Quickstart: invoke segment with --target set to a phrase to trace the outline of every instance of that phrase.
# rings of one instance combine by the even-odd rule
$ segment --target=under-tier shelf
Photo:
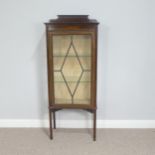
[[[66,100],[65,98],[55,98],[55,103],[58,104],[90,104],[90,99],[74,99],[74,101],[70,100]]]

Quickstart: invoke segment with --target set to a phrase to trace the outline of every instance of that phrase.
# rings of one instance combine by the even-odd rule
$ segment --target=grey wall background
[[[70,0],[21,0],[1,0],[0,3],[0,119],[43,119],[47,114],[47,87],[46,64],[45,27],[42,24],[52,18],[56,18],[56,14],[89,14],[91,18],[95,18],[100,22],[99,29],[98,68],[98,119],[155,119],[155,17],[155,0],[80,0],[76,1]],[[58,119],[82,119],[88,117],[86,113],[74,111],[58,112]]]

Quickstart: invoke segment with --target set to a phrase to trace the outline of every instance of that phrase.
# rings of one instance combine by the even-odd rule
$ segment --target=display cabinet
[[[56,128],[56,111],[63,109],[82,109],[92,113],[93,115],[93,139],[96,140],[96,89],[97,77],[96,73],[97,67],[97,30],[98,22],[95,20],[90,20],[87,15],[58,15],[58,18],[51,20],[47,23],[45,23],[46,27],[47,45],[47,51],[48,73],[48,84],[49,106],[49,111],[50,133],[50,138],[53,139],[53,127]]]

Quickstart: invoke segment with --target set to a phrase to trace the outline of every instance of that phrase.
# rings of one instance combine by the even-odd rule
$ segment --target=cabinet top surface
[[[99,24],[97,20],[93,19],[89,19],[88,16],[89,15],[60,15],[56,16],[59,18],[55,19],[53,19],[49,20],[49,22],[44,24],[47,24],[45,25],[56,24],[95,24],[95,25]]]

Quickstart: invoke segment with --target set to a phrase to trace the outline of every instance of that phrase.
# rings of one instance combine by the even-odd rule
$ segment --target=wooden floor
[[[99,129],[97,132],[97,140],[95,143],[92,139],[92,134],[90,129],[58,129],[54,130],[54,139],[50,140],[48,136],[48,129],[28,128],[23,129],[21,128],[13,128],[15,129],[10,128],[8,129],[0,128],[0,155],[155,155],[155,129]]]

